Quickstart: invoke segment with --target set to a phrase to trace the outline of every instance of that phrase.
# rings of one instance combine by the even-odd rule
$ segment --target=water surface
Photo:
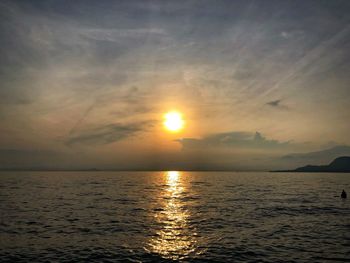
[[[345,261],[350,259],[350,200],[341,200],[339,196],[342,189],[350,190],[350,174],[315,174],[208,172],[0,172],[0,261],[47,262],[55,261],[64,262],[160,262],[164,261],[207,262],[308,262]]]

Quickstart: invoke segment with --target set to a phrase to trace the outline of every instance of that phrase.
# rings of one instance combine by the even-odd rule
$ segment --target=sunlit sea
[[[178,172],[0,172],[0,262],[169,262],[173,261],[190,262],[333,262],[350,260],[350,198],[343,200],[339,197],[343,188],[350,194],[350,174],[302,173]]]

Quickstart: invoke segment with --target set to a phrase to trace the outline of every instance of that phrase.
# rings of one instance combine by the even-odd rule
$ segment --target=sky
[[[175,169],[179,170],[216,169],[249,170],[288,168],[310,161],[317,163],[328,162],[339,155],[350,154],[350,5],[350,1],[230,1],[55,1],[13,1],[0,1],[0,168],[96,169]],[[176,133],[167,132],[162,125],[164,114],[172,110],[181,111],[185,124],[184,129]]]

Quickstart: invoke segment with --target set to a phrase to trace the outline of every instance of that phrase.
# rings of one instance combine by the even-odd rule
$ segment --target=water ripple
[[[350,176],[342,174],[283,174],[254,173],[168,172],[145,173],[137,172],[113,173],[71,172],[23,173],[7,172],[0,175],[0,262],[200,262],[346,262],[350,257],[349,249],[350,207],[348,200],[341,200],[337,197],[342,189],[350,189]]]

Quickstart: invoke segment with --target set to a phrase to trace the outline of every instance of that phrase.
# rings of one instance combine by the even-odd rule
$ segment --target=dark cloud
[[[190,138],[185,138],[177,140],[186,149],[193,149],[218,148],[227,147],[241,149],[278,149],[285,148],[290,146],[290,142],[281,142],[274,140],[266,139],[261,133],[257,132],[255,134],[250,132],[229,132],[227,133],[221,133],[208,136],[200,139]]]
[[[273,166],[279,169],[295,169],[295,167],[303,166],[311,164],[320,164],[329,163],[338,157],[345,156],[350,156],[350,146],[346,145],[340,145],[328,148],[323,150],[308,152],[303,152],[287,154],[274,159],[273,161],[274,165]]]
[[[265,104],[275,107],[281,106],[280,105],[281,100],[273,100],[275,101],[271,101]]]
[[[350,156],[350,146],[344,145],[338,145],[327,149],[313,152],[303,153],[295,153],[286,155],[282,157],[281,158],[281,159],[291,161],[302,161],[300,162],[316,161],[320,162],[320,160],[323,162],[328,162],[340,156]]]
[[[142,123],[122,124],[111,124],[96,128],[83,131],[75,135],[70,135],[68,139],[66,140],[66,144],[70,146],[78,144],[85,145],[99,145],[108,144],[128,138],[135,135],[137,133],[144,131],[152,125],[152,122],[140,122]]]
[[[280,99],[276,100],[274,100],[266,103],[266,105],[276,108],[280,109],[284,109],[285,110],[289,108],[285,105],[284,106],[281,102],[283,101]]]

